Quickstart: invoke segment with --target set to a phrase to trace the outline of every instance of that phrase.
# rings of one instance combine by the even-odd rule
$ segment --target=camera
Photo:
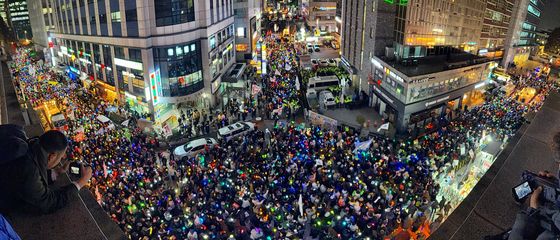
[[[514,199],[518,202],[523,202],[534,190],[540,186],[543,188],[542,194],[542,198],[547,202],[551,203],[557,206],[560,206],[560,190],[558,180],[545,177],[526,170],[522,174],[522,183],[512,188],[512,192]]]
[[[69,175],[75,178],[80,178],[82,175],[82,170],[83,163],[79,162],[71,162],[69,166]]]

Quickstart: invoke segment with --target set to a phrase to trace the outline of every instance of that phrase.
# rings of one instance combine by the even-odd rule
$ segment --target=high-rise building
[[[356,0],[344,0],[342,6],[342,64],[352,75],[352,84],[358,86],[363,98],[369,100],[369,106],[385,118],[402,133],[408,130],[424,129],[437,123],[440,117],[453,118],[453,112],[475,102],[474,98],[481,96],[477,90],[484,85],[490,70],[491,64],[487,58],[475,55],[480,37],[485,8],[485,0],[458,0],[454,1],[440,0],[397,0],[393,1],[379,0],[370,1]]]
[[[508,66],[513,63],[519,65],[523,65],[528,60],[530,55],[538,54],[539,50],[539,44],[537,41],[538,27],[540,23],[540,17],[544,8],[544,4],[542,0],[517,0],[513,10],[513,20],[510,24],[510,29],[506,41],[506,45],[505,56],[502,62],[503,66]]]
[[[222,75],[235,61],[233,0],[89,0],[63,1],[50,0],[54,13],[54,30],[50,37],[55,46],[56,62],[62,62],[69,65],[69,74],[83,79],[83,83],[107,101],[119,101],[127,104],[131,109],[140,113],[147,113],[157,126],[167,129],[175,127],[182,108],[210,107],[220,101]]]
[[[511,19],[512,19],[513,7],[516,0],[486,0],[486,8],[484,14],[484,20],[482,24],[482,29],[480,39],[478,46],[478,54],[489,58],[496,59],[502,58],[506,39],[508,32]]]
[[[485,0],[457,0],[453,1],[443,0],[435,0],[431,1],[419,0],[415,0],[405,1],[401,0],[397,5],[395,32],[396,49],[400,51],[399,46],[449,46],[459,48],[465,51],[474,52],[480,37],[485,7]],[[404,47],[400,53],[405,59],[407,49]]]
[[[45,0],[27,0],[27,4],[30,17],[31,15],[30,22],[33,37],[31,37],[36,47],[41,48],[48,48],[48,33],[51,29],[50,21],[48,20],[52,18],[52,8],[48,6],[49,1]]]
[[[13,29],[15,37],[20,40],[28,40],[33,37],[31,28],[31,24],[29,18],[29,14],[26,0],[9,0],[8,6],[8,10],[9,22]]]
[[[262,11],[261,0],[234,0],[235,29],[236,55],[238,61],[243,62],[247,62],[255,58],[257,42],[260,36]]]

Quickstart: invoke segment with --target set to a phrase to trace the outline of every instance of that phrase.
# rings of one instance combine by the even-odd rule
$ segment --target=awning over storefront
[[[222,82],[233,83],[235,83],[240,79],[246,68],[246,64],[244,63],[239,63],[232,65],[232,67],[226,73],[222,78]]]

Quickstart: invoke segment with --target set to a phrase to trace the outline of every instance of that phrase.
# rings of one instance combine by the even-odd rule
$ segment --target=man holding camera
[[[67,171],[69,163],[61,164],[61,160],[65,157],[68,141],[65,135],[60,131],[52,130],[46,132],[38,138],[28,140],[21,126],[13,125],[0,125],[0,171],[0,212],[5,212],[24,209],[28,211],[44,213],[51,213],[67,205],[69,197],[87,184],[92,175],[92,168],[81,166],[81,177],[76,181],[56,189],[49,187],[59,175]]]
[[[543,202],[543,186],[537,186],[528,198],[529,200],[529,207],[517,214],[516,219],[508,238],[510,240],[536,239],[540,240],[553,239],[560,239],[560,206],[558,202]],[[557,133],[553,138],[551,148],[555,161],[560,164],[560,133]],[[544,179],[548,179],[554,181],[558,186],[558,179],[552,174],[547,171],[542,171],[537,174],[538,176]]]

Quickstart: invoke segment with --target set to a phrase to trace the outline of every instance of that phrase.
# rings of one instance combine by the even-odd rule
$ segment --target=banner
[[[356,144],[356,148],[353,151],[353,153],[356,153],[361,150],[367,150],[371,145],[373,141],[373,139],[370,139],[370,140]]]
[[[317,113],[310,110],[308,112],[308,119],[312,124],[317,125],[334,130],[336,130],[336,128],[338,124],[336,120],[326,116]]]
[[[253,84],[252,87],[252,95],[257,95],[260,91],[261,93],[262,88],[259,86],[255,84]]]
[[[378,132],[381,130],[388,130],[389,128],[389,122],[388,122],[384,124],[379,127],[377,131]]]

